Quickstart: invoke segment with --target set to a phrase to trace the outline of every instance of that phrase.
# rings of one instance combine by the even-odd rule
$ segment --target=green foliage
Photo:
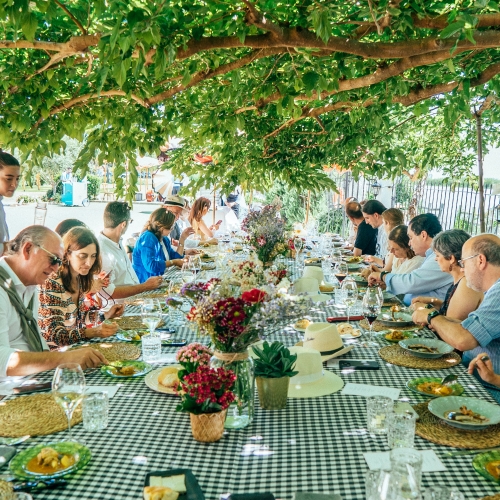
[[[90,200],[94,200],[98,197],[100,190],[101,184],[101,180],[99,177],[92,175],[88,175],[87,178],[88,183],[87,188],[87,193]]]
[[[263,342],[262,349],[256,346],[252,348],[254,353],[257,356],[254,360],[255,377],[271,378],[292,377],[299,373],[293,369],[297,358],[297,354],[291,354],[289,350],[281,342],[275,341],[270,344],[266,341]]]

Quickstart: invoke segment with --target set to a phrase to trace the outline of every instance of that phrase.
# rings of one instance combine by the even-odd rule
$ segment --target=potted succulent
[[[270,344],[266,340],[260,348],[254,345],[253,350],[256,357],[254,360],[254,368],[260,404],[262,409],[276,410],[285,408],[287,400],[289,383],[289,379],[299,373],[293,370],[298,355],[292,353],[280,342],[276,341]]]

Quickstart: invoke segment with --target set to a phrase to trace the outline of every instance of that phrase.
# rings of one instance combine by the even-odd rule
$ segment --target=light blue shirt
[[[461,324],[465,329],[469,331],[479,344],[476,348],[464,352],[462,363],[468,365],[471,360],[479,354],[483,352],[489,355],[492,362],[494,371],[500,374],[500,280],[497,280],[495,284],[485,293],[483,301],[476,311],[471,312],[468,316]]]
[[[390,273],[385,276],[385,282],[387,287],[387,291],[396,295],[405,294],[404,301],[406,305],[410,304],[413,297],[422,296],[436,297],[444,301],[449,286],[453,283],[453,279],[451,275],[441,271],[438,264],[435,260],[433,249],[428,249],[425,255],[425,259],[420,267],[410,273],[404,274],[398,274]]]
[[[377,239],[376,248],[376,256],[384,260],[387,256],[388,250],[388,235],[384,227],[383,222],[382,225],[378,227]]]

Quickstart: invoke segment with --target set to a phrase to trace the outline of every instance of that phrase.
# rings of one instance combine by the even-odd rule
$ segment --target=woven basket
[[[194,414],[190,413],[191,429],[193,437],[196,441],[209,443],[218,441],[222,438],[224,431],[224,424],[227,412],[227,409],[220,412],[203,414]]]
[[[379,355],[383,360],[395,365],[425,370],[435,370],[452,368],[460,363],[461,359],[459,355],[454,352],[446,354],[439,358],[434,358],[430,359],[426,358],[421,358],[413,355],[396,344],[383,347],[379,350]]]
[[[17,496],[14,492],[12,483],[7,482],[3,480],[0,480],[0,499],[3,500],[16,500]]]

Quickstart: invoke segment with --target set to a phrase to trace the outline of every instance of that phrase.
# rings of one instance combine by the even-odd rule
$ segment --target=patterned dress
[[[71,295],[65,288],[59,275],[57,275],[52,278],[48,278],[40,288],[39,297],[40,305],[38,317],[38,323],[43,336],[47,342],[55,343],[56,347],[74,344],[75,343],[88,340],[84,333],[87,324],[93,324],[98,317],[99,309],[98,304],[86,305],[84,301],[86,295],[82,293],[79,295],[78,308],[75,304]]]

